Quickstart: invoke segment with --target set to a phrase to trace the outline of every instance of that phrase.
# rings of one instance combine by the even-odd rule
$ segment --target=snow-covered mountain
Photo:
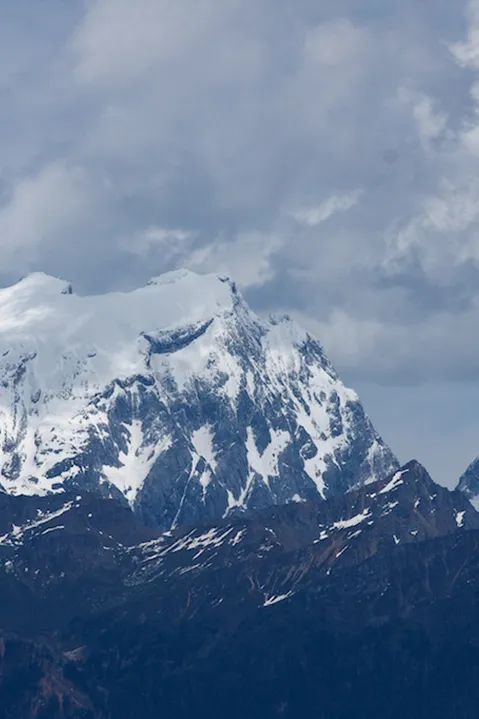
[[[179,270],[151,280],[148,285],[130,292],[87,297],[74,295],[69,284],[41,273],[31,274],[13,286],[0,290],[0,485],[10,494],[45,494],[74,489],[96,491],[124,499],[147,520],[164,528],[207,521],[236,511],[342,493],[352,486],[383,477],[398,466],[395,458],[375,432],[355,393],[343,385],[316,340],[286,317],[264,321],[250,310],[230,279]]]

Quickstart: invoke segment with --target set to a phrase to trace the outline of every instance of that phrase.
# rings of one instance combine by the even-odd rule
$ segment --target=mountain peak
[[[470,464],[460,478],[457,487],[461,491],[462,491],[471,502],[475,508],[479,510],[479,457],[476,457]]]
[[[424,466],[416,459],[412,459],[402,466],[401,465],[400,471],[410,471],[414,473],[419,473],[429,475],[427,471]]]
[[[203,273],[197,272],[185,267],[167,271],[155,276],[151,277],[146,284],[148,286],[158,286],[160,287],[186,283],[196,283],[200,284],[205,283],[213,285],[224,284],[236,287],[230,277],[221,275],[214,273]]]
[[[165,528],[210,520],[233,513],[342,492],[371,478],[380,480],[398,465],[393,455],[376,434],[355,393],[344,386],[326,358],[319,343],[288,318],[266,322],[251,311],[229,278],[179,269],[154,278],[145,286],[129,292],[116,292],[95,296],[62,296],[70,285],[38,272],[11,288],[0,291],[0,375],[3,386],[0,395],[0,483],[8,493],[31,494],[87,489],[119,497],[136,509],[149,521]]]
[[[385,493],[398,488],[401,484],[410,491],[418,492],[420,487],[423,491],[432,491],[439,486],[434,481],[423,465],[418,461],[414,459],[403,465],[388,479],[384,480],[380,483],[381,487],[380,492]],[[449,491],[444,488],[441,488],[441,491]]]
[[[45,295],[72,294],[72,287],[70,283],[58,277],[39,271],[32,272],[24,276],[14,284],[5,288],[0,288],[0,300],[3,295],[20,294],[32,295],[33,297]]]
[[[404,465],[398,470],[404,477],[407,481],[417,481],[435,484],[428,471],[418,460],[412,459]]]
[[[209,275],[197,273],[187,268],[178,268],[178,269],[165,272],[159,275],[153,277],[147,282],[147,286],[163,286],[175,284],[184,281],[200,281],[200,278],[205,277],[209,277],[213,281],[219,279],[213,274],[209,274]]]

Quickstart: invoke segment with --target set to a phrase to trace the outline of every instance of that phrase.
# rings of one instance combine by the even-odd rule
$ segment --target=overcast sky
[[[403,460],[415,457],[424,462],[436,479],[452,485],[479,448],[479,0],[127,0],[0,0],[0,285],[38,268],[71,280],[79,293],[134,287],[152,275],[180,266],[232,274],[258,312],[289,311],[316,333],[347,382],[358,389],[379,431]]]

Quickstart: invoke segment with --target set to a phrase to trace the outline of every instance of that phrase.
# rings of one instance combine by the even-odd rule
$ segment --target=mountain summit
[[[94,296],[76,296],[68,283],[41,273],[32,274],[0,292],[0,486],[9,494],[47,494],[70,490],[95,491],[124,500],[147,521],[165,528],[208,521],[239,511],[342,493],[355,485],[382,478],[397,467],[396,459],[374,430],[355,393],[343,385],[315,339],[287,317],[266,321],[253,314],[230,279],[180,270],[159,276],[140,289]]]

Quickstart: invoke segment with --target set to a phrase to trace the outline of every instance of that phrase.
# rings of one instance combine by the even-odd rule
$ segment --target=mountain
[[[234,719],[311,716],[327,719],[366,716],[370,719],[475,718],[479,699],[479,632],[476,622],[479,591],[479,515],[460,491],[451,492],[435,484],[420,465],[413,461],[387,478],[336,497],[274,507],[207,526],[156,533],[120,502],[96,495],[50,495],[35,497],[0,495],[0,718],[96,719],[163,716],[176,719],[228,716]]]
[[[263,320],[253,314],[230,279],[179,271],[152,280],[145,288],[93,297],[76,296],[66,282],[41,274],[30,275],[0,295],[0,719],[158,719],[202,719],[227,716],[233,719],[350,719],[357,716],[379,719],[476,719],[479,699],[479,515],[468,499],[477,496],[479,471],[473,464],[455,492],[436,485],[421,465],[413,461],[401,468],[374,430],[355,393],[342,384],[317,341],[286,317]]]
[[[47,495],[51,493],[95,492],[124,501],[147,522],[165,529],[206,522],[244,511],[339,494],[366,481],[384,478],[398,463],[375,431],[355,393],[342,384],[317,341],[286,317],[262,320],[249,309],[232,281],[182,270],[162,275],[136,291],[77,297],[68,283],[40,273],[31,274],[13,286],[0,290],[0,484],[8,494]]]
[[[468,498],[476,508],[479,508],[479,457],[476,457],[471,463],[460,478],[458,484],[458,489],[464,492]]]

